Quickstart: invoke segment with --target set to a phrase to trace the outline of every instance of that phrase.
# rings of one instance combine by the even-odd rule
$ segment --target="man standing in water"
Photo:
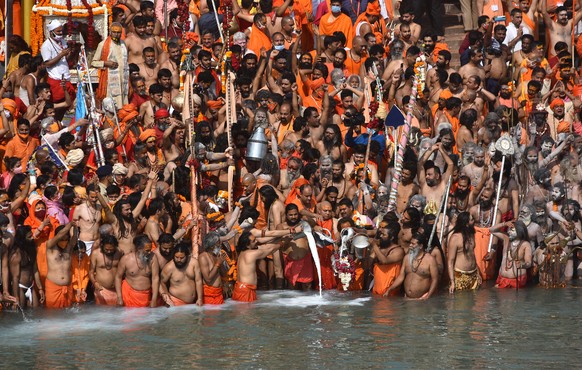
[[[134,238],[135,251],[124,255],[119,262],[117,273],[115,279],[115,287],[117,295],[117,304],[120,306],[133,307],[156,307],[158,297],[159,285],[159,266],[157,261],[152,252],[152,243],[148,236],[142,234]]]
[[[405,297],[424,300],[429,298],[436,291],[439,280],[437,263],[433,256],[425,252],[425,247],[427,243],[426,238],[423,234],[416,232],[413,236],[410,242],[408,254],[404,258],[401,270],[399,275],[394,282],[388,289],[384,295],[389,297],[392,291],[398,288],[404,283]]]
[[[85,243],[86,247],[86,252],[90,257],[93,244],[98,238],[99,234],[98,230],[101,222],[103,209],[99,202],[100,189],[96,182],[93,182],[86,187],[87,196],[87,200],[75,208],[73,215],[73,220],[78,222],[80,230],[79,239]]]
[[[197,259],[191,257],[191,252],[189,244],[185,242],[181,242],[174,248],[172,260],[166,264],[162,271],[160,289],[163,300],[170,306],[177,306],[195,303],[201,307],[203,303],[203,283],[199,264]]]
[[[256,300],[256,290],[257,278],[256,269],[257,261],[267,257],[281,247],[281,244],[274,244],[264,245],[260,250],[257,245],[259,240],[252,235],[250,231],[243,231],[237,243],[237,252],[239,256],[238,261],[238,275],[233,294],[232,299],[236,301],[247,302],[252,302]],[[270,240],[273,238],[267,238]]]
[[[529,241],[528,230],[523,221],[519,220],[514,223],[510,222],[501,223],[490,228],[491,233],[503,241],[503,257],[495,287],[500,288],[524,288],[527,281],[527,269],[532,266],[532,248]],[[504,227],[508,227],[507,234],[498,231]]]
[[[73,232],[73,237],[69,236],[71,227],[75,225],[73,221],[68,224],[57,227],[55,237],[47,241],[46,249],[48,273],[45,282],[45,303],[47,308],[66,308],[71,306],[73,301],[73,289],[71,283],[72,278],[71,271],[71,254],[73,246],[77,243],[78,233],[77,227]]]
[[[202,244],[204,251],[200,253],[198,259],[203,281],[203,296],[204,304],[211,304],[216,305],[223,304],[224,302],[222,283],[220,271],[225,258],[220,249],[220,237],[218,233],[212,231],[205,235]]]
[[[449,241],[447,254],[448,258],[448,270],[450,281],[450,285],[449,292],[453,294],[455,290],[474,290],[479,288],[482,282],[478,269],[475,254],[475,230],[473,217],[467,212],[461,212],[457,217],[456,223]]]
[[[115,278],[118,266],[122,253],[118,248],[118,241],[113,235],[107,234],[101,236],[100,245],[100,249],[95,249],[91,255],[91,265],[89,274],[89,278],[93,285],[95,290],[95,302],[99,305],[106,305],[115,306],[117,302],[117,295],[115,289]]]

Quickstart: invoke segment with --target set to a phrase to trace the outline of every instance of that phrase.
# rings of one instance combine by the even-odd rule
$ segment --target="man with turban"
[[[359,15],[354,25],[355,36],[364,36],[369,33],[373,33],[376,37],[376,44],[383,44],[383,38],[386,33],[386,25],[382,18],[380,10],[379,0],[372,2],[369,1],[365,12]]]
[[[115,140],[121,135],[123,138],[120,144],[125,147],[125,151],[128,157],[127,160],[129,161],[133,160],[133,148],[138,139],[140,132],[140,130],[137,124],[139,113],[134,104],[125,104],[118,112],[119,128],[116,126],[113,127]]]
[[[63,24],[57,20],[52,20],[46,25],[49,36],[42,45],[40,50],[48,75],[47,82],[50,86],[52,102],[57,103],[65,101],[65,90],[69,95],[72,101],[75,97],[75,89],[70,82],[70,73],[67,59],[71,53],[71,49],[67,48],[64,40],[63,31]],[[61,109],[57,114],[57,119],[61,120],[65,111]],[[65,89],[60,85],[62,80],[66,80]]]
[[[163,171],[166,164],[166,161],[163,152],[159,147],[155,129],[145,129],[139,137],[140,141],[145,142],[146,146],[147,163],[150,168],[157,166],[158,170]]]
[[[564,99],[556,98],[551,101],[548,111],[548,122],[550,127],[550,131],[551,137],[555,140],[557,140],[557,135],[560,133],[570,132],[570,127],[573,121],[572,116],[566,112]]]
[[[124,42],[120,40],[123,28],[120,23],[114,22],[110,28],[110,36],[98,44],[91,66],[99,69],[99,85],[96,92],[96,97],[99,102],[106,97],[113,98],[117,107],[121,107],[128,103],[129,67],[127,61],[127,48]]]
[[[247,49],[251,51],[260,58],[261,55],[261,49],[264,49],[265,51],[270,50],[272,46],[270,34],[267,23],[267,18],[263,13],[259,13],[254,16],[253,23],[251,30],[251,34],[247,45]]]
[[[309,85],[311,92],[311,94],[304,100],[303,105],[306,107],[312,107],[316,109],[320,115],[323,110],[323,103],[325,94],[328,90],[328,86],[325,82],[324,78],[321,77],[311,81]]]

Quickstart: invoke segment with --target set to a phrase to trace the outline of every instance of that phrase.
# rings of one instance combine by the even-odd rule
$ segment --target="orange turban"
[[[552,110],[557,106],[559,105],[564,106],[564,102],[563,100],[559,98],[555,98],[551,103],[550,105],[550,109],[552,109]]]
[[[17,106],[15,101],[11,99],[6,98],[2,98],[2,103],[5,109],[9,111],[12,115],[14,117],[17,111]]]
[[[325,82],[324,78],[322,77],[319,78],[311,81],[310,85],[310,89],[313,91],[314,91],[321,87]]]
[[[212,100],[207,102],[207,106],[211,109],[215,109],[216,110],[221,108],[223,104],[224,103],[220,100]]]
[[[453,95],[450,91],[451,90],[444,90],[440,92],[439,99],[442,99],[446,100],[454,96]]]
[[[375,1],[377,2],[369,2],[366,9],[366,13],[373,16],[379,16],[381,13],[379,2],[380,1]]]
[[[137,107],[135,105],[131,104],[125,104],[118,112],[118,118],[123,121],[126,122],[135,117],[138,115]],[[127,117],[131,115],[132,117],[130,118]]]
[[[140,134],[139,139],[140,141],[144,142],[151,137],[156,137],[156,134],[154,129],[146,129]]]
[[[557,127],[557,133],[569,133],[570,131],[571,122],[563,121],[559,123]]]

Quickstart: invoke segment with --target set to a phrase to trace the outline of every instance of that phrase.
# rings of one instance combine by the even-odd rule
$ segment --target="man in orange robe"
[[[151,289],[140,291],[133,289],[126,280],[123,280],[122,285],[122,296],[125,307],[148,307],[150,304],[152,293]]]
[[[251,33],[249,41],[247,45],[247,49],[250,50],[260,58],[262,47],[266,52],[272,48],[271,38],[266,25],[267,19],[265,15],[261,13],[259,13],[254,16],[253,25],[251,29]]]
[[[36,149],[40,144],[38,139],[30,136],[30,124],[28,120],[23,119],[18,122],[17,129],[17,136],[11,139],[6,146],[5,157],[15,157],[20,158],[23,171],[25,171],[27,166],[28,161]]]
[[[54,283],[50,280],[46,279],[44,288],[46,297],[45,302],[46,308],[54,308],[56,309],[67,308],[71,306],[73,301],[73,289],[71,285],[65,286],[61,286]]]
[[[346,38],[346,47],[351,48],[354,35],[352,22],[349,16],[341,12],[341,7],[342,3],[341,0],[331,0],[331,11],[322,16],[319,26],[319,32],[320,36],[333,35],[337,31],[342,32]]]
[[[381,20],[381,14],[379,0],[374,2],[368,2],[368,4],[365,12],[359,15],[354,25],[355,25],[354,31],[356,36],[365,36],[368,32],[372,32],[376,38],[376,43],[383,45],[384,36],[387,32],[385,22]]]

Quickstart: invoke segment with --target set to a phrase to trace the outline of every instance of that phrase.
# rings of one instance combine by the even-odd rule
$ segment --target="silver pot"
[[[251,160],[260,161],[264,158],[267,153],[268,149],[268,142],[267,138],[265,134],[265,130],[263,127],[257,126],[253,132],[247,144],[247,152],[246,156],[247,160]]]

